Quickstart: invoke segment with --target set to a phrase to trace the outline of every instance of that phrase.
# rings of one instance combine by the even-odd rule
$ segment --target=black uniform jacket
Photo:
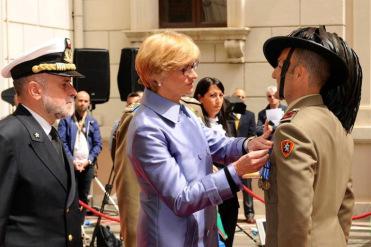
[[[82,246],[81,239],[81,229],[78,218],[79,212],[74,171],[73,167],[64,154],[64,162],[59,158],[56,150],[42,128],[25,107],[20,105],[13,114],[0,121],[0,247],[47,247]]]

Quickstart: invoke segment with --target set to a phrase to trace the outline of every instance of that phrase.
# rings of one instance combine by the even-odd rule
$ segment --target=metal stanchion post
[[[112,163],[112,166],[109,177],[108,181],[104,188],[104,196],[99,212],[103,213],[104,211],[105,205],[108,204],[108,200],[109,200],[116,174],[114,172],[114,166]],[[90,247],[94,247],[94,243],[96,238],[97,232],[101,222],[101,216],[98,216],[98,217],[92,236],[90,244]],[[117,208],[118,209],[117,205],[114,204]],[[101,183],[98,185],[102,185],[103,188],[103,186]],[[94,181],[100,181],[98,180],[94,179],[96,180]]]

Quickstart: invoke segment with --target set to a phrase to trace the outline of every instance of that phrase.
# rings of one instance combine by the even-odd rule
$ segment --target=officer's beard
[[[55,117],[53,118],[60,119],[65,118],[72,115],[74,111],[74,98],[69,96],[64,99],[66,100],[58,99],[60,100],[51,97],[47,94],[44,95],[42,95],[42,101],[44,108],[48,114],[49,114]]]

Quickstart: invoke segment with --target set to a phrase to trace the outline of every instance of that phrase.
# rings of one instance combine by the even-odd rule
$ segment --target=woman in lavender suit
[[[140,213],[138,225],[137,240],[138,246],[178,247],[203,246],[217,246],[216,206],[232,196],[240,187],[241,183],[240,178],[243,174],[258,171],[267,160],[268,154],[267,150],[271,147],[272,143],[264,138],[267,134],[253,139],[237,138],[229,138],[224,135],[204,126],[191,111],[179,103],[181,97],[192,93],[195,79],[197,78],[196,70],[198,63],[199,49],[188,36],[174,32],[165,32],[152,35],[143,42],[136,57],[136,68],[141,81],[146,88],[142,100],[141,106],[136,111],[128,130],[128,145],[127,150],[140,186]],[[225,168],[212,174],[212,162],[226,164]]]

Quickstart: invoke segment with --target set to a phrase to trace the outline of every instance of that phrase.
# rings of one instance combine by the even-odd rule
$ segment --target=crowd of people
[[[231,102],[225,100],[225,86],[218,78],[208,77],[198,79],[197,68],[199,64],[200,50],[189,36],[176,32],[167,31],[151,35],[142,42],[135,60],[135,67],[145,91],[130,92],[122,116],[115,123],[111,134],[110,149],[116,175],[115,185],[120,216],[121,236],[127,246],[233,246],[239,207],[237,194],[244,185],[251,189],[251,178],[245,179],[246,174],[260,172],[259,187],[264,190],[266,205],[266,246],[346,246],[349,235],[354,199],[351,180],[353,141],[350,134],[359,108],[362,70],[355,52],[336,34],[327,32],[323,26],[297,29],[287,36],[279,36],[268,39],[263,46],[264,55],[274,69],[272,75],[278,86],[268,86],[265,93],[268,104],[256,115],[246,107],[246,92],[239,87],[233,91],[234,102],[244,106],[242,110],[230,106]],[[3,68],[1,76],[13,79],[17,102],[16,111],[0,121],[0,194],[4,197],[0,206],[0,246],[82,246],[81,231],[85,213],[78,203],[78,199],[87,203],[98,155],[102,150],[103,144],[97,120],[89,113],[90,95],[84,91],[76,92],[71,83],[72,77],[82,77],[72,60],[70,40],[57,39],[21,56]],[[254,200],[243,190],[243,206],[247,224],[255,224]],[[287,107],[280,100],[286,100]]]

